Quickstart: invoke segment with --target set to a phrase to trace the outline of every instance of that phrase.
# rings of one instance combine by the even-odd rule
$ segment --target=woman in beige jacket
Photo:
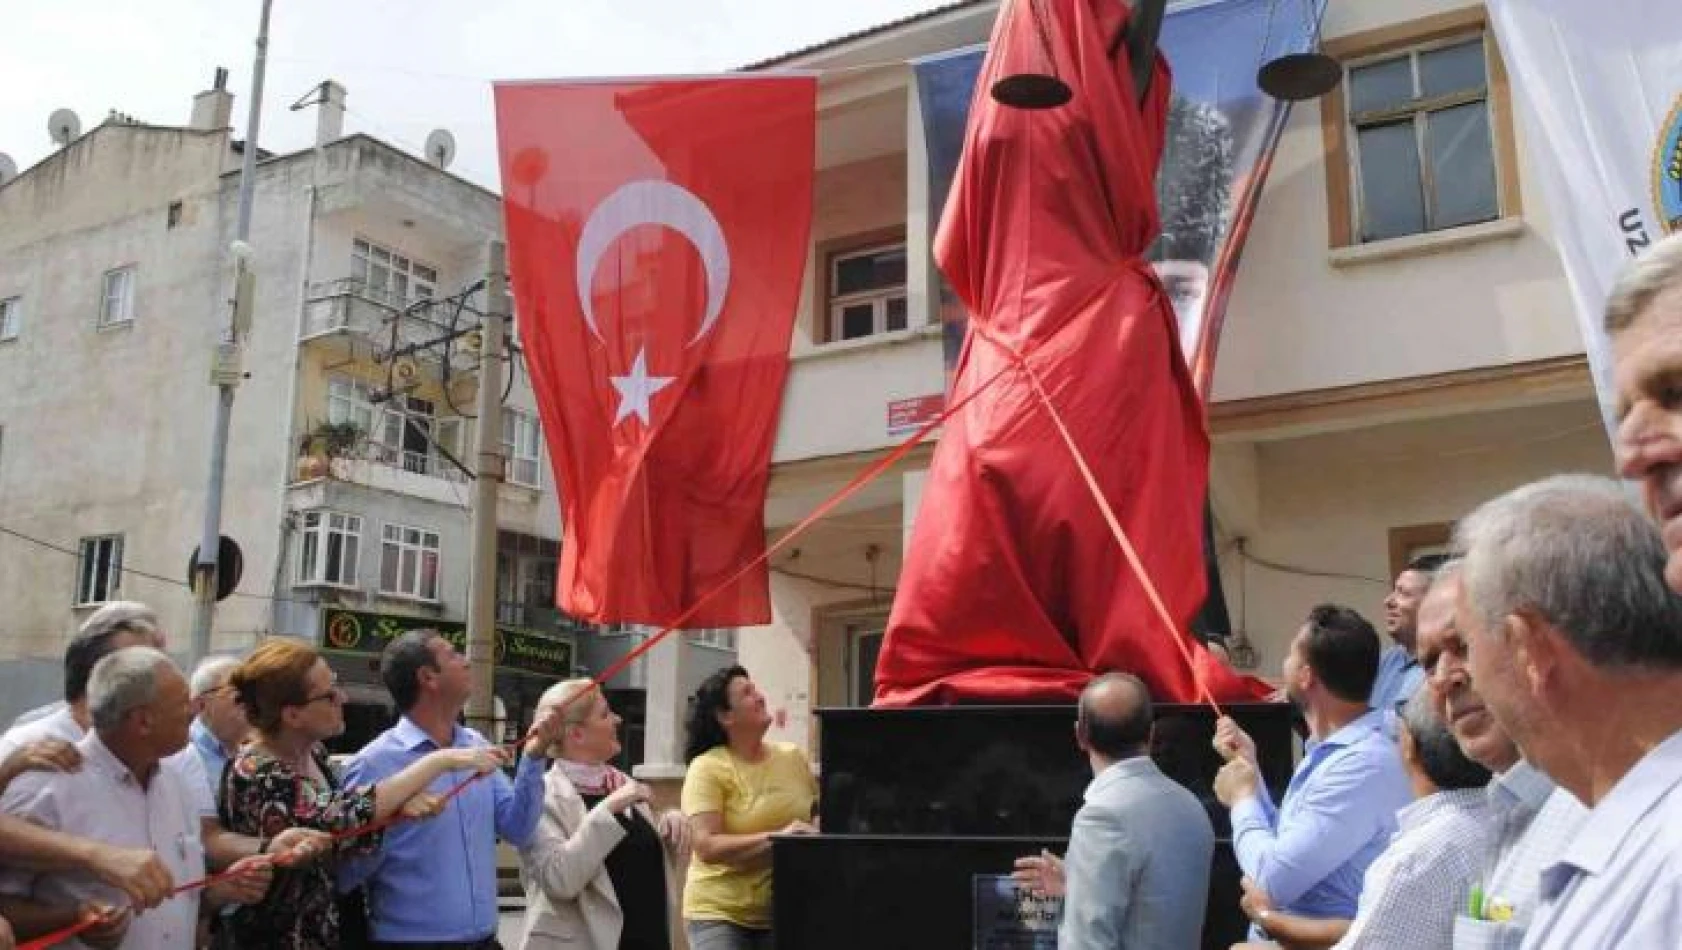
[[[657,818],[649,808],[647,789],[607,763],[620,751],[619,718],[590,679],[576,679],[553,685],[540,700],[537,718],[566,702],[560,746],[549,751],[553,764],[547,776],[544,813],[535,834],[520,854],[527,907],[519,948],[527,950],[670,950],[676,933],[678,865],[688,846],[688,827],[681,814],[672,810]]]

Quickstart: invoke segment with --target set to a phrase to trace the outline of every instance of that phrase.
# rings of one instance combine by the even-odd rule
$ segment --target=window
[[[439,536],[434,532],[389,523],[383,527],[380,591],[385,594],[428,601],[438,600]]]
[[[908,325],[906,286],[906,249],[903,243],[830,254],[827,265],[828,340],[833,342],[906,329]]]
[[[845,626],[845,631],[848,659],[848,676],[849,696],[852,706],[868,707],[873,700],[876,667],[884,636],[885,618],[866,623],[850,623]]]
[[[435,406],[432,401],[403,394],[393,394],[382,409],[379,437],[381,461],[417,474],[432,475],[441,474],[434,438],[436,429]]]
[[[166,214],[166,229],[175,229],[180,223],[182,218],[183,204],[180,200],[169,203]]]
[[[506,409],[503,417],[502,446],[508,460],[507,477],[512,483],[535,488],[540,486],[541,431],[538,419],[534,414],[522,410]]]
[[[1493,221],[1520,213],[1510,96],[1505,72],[1480,7],[1327,41],[1326,50],[1347,65],[1347,83],[1322,102],[1322,123],[1327,142],[1327,180],[1332,246],[1343,247],[1441,231]]]
[[[1388,541],[1390,568],[1390,578],[1399,575],[1409,562],[1422,555],[1450,553],[1453,524],[1444,522],[1389,528]]]
[[[297,581],[298,586],[313,585],[356,587],[362,526],[362,517],[330,511],[309,511],[302,514],[303,529],[298,566]]]
[[[132,265],[106,272],[103,279],[103,290],[98,326],[105,327],[132,323],[135,269]]]
[[[123,538],[120,534],[83,538],[80,543],[79,570],[74,604],[79,606],[100,604],[116,599],[120,591],[121,582]]]
[[[736,632],[734,628],[713,628],[689,631],[685,634],[692,643],[722,650],[734,651],[736,647]]]
[[[1348,76],[1353,170],[1357,188],[1358,235],[1363,243],[1494,220],[1500,214],[1482,35],[1450,45],[1412,51],[1351,68]]]
[[[334,424],[353,423],[365,436],[373,432],[374,409],[367,386],[361,382],[342,377],[336,377],[329,380],[328,406],[328,422]]]
[[[16,340],[20,332],[22,316],[22,297],[15,296],[10,298],[0,299],[0,341]]]
[[[437,269],[358,237],[353,243],[351,277],[372,297],[394,306],[405,306],[417,300],[430,299],[434,296],[437,279]]]

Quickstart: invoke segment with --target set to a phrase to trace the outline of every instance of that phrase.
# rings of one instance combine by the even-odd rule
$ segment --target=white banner
[[[1682,0],[1487,0],[1494,27],[1530,137],[1525,153],[1527,167],[1539,174],[1557,246],[1571,286],[1600,405],[1610,434],[1614,427],[1610,353],[1602,326],[1603,307],[1617,276],[1628,260],[1671,231],[1682,229]]]

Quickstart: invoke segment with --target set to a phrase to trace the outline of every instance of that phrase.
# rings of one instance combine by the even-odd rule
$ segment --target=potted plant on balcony
[[[298,478],[302,480],[324,477],[332,474],[332,460],[349,456],[364,437],[362,429],[354,423],[348,422],[323,422],[318,424],[303,437],[298,465]]]

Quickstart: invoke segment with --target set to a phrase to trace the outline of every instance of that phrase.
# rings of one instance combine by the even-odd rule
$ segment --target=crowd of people
[[[1233,948],[1525,948],[1531,950],[1677,947],[1682,934],[1682,234],[1659,243],[1625,273],[1607,308],[1618,398],[1617,461],[1625,480],[1571,474],[1544,478],[1484,503],[1458,522],[1450,556],[1409,563],[1385,603],[1386,646],[1370,622],[1348,607],[1321,604],[1308,612],[1281,665],[1285,691],[1307,723],[1304,753],[1278,803],[1261,778],[1254,741],[1229,717],[1218,720],[1213,745],[1224,760],[1213,789],[1228,814],[1252,940]],[[1066,859],[1044,854],[1020,859],[1016,876],[1031,889],[1065,895],[1059,946],[1066,949],[1198,946],[1209,876],[1207,862],[1184,860],[1186,852],[1207,853],[1214,831],[1189,792],[1164,781],[1149,760],[1149,695],[1139,680],[1113,673],[1092,682],[1080,700],[1077,739],[1096,773],[1075,821]],[[1166,840],[1155,825],[1171,814],[1176,832]],[[1169,911],[1195,909],[1192,921]]]
[[[0,740],[0,948],[78,927],[74,946],[155,950],[230,947],[488,950],[498,946],[497,839],[517,847],[528,902],[519,947],[666,950],[682,931],[693,950],[764,950],[771,947],[772,836],[815,832],[816,781],[801,749],[766,738],[773,722],[764,697],[741,666],[709,676],[691,700],[682,808],[655,813],[649,789],[617,769],[619,717],[589,679],[551,686],[515,755],[459,723],[472,688],[467,660],[438,632],[415,630],[392,641],[379,663],[398,721],[338,768],[322,744],[343,731],[346,696],[327,661],[301,640],[275,637],[244,658],[210,658],[186,677],[171,659],[155,612],[125,601],[93,612],[65,650],[63,702],[24,715]],[[1283,688],[1306,722],[1305,752],[1279,802],[1262,779],[1255,743],[1232,718],[1217,721],[1215,795],[1228,814],[1254,948],[1674,948],[1682,931],[1682,234],[1660,243],[1628,271],[1607,309],[1619,396],[1618,467],[1646,503],[1610,477],[1554,476],[1510,491],[1469,512],[1456,527],[1452,557],[1409,564],[1384,605],[1388,642],[1353,608],[1328,604],[1310,609],[1281,664]],[[1216,841],[1205,806],[1151,763],[1152,700],[1140,679],[1114,672],[1094,679],[1079,701],[1075,738],[1094,771],[1063,859],[1045,852],[1017,862],[1028,887],[1064,896],[1059,945],[1065,949],[1199,946]]]
[[[694,696],[682,810],[651,811],[649,789],[610,764],[620,753],[620,718],[589,679],[563,681],[545,691],[510,777],[511,754],[460,723],[470,690],[469,665],[448,639],[428,629],[406,633],[385,648],[379,670],[399,719],[340,767],[328,758],[323,742],[343,733],[346,693],[319,652],[295,638],[268,639],[245,658],[211,657],[186,677],[169,656],[156,613],[141,603],[116,601],[91,614],[65,651],[65,701],[25,714],[0,740],[0,948],[81,927],[64,945],[132,950],[192,950],[196,947],[318,949],[345,947],[481,950],[498,946],[497,839],[516,846],[527,900],[519,947],[669,950],[681,928],[695,950],[770,947],[770,835],[811,832],[817,788],[803,751],[765,738],[772,721],[764,698],[740,666],[710,676]]]

